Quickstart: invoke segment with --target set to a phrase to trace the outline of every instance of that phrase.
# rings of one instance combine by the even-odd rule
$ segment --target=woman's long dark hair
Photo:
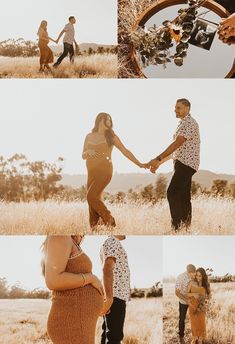
[[[210,296],[211,291],[210,287],[210,283],[209,282],[208,276],[204,268],[200,267],[201,268],[198,268],[196,272],[197,272],[201,273],[202,277],[202,285],[205,289],[208,296]]]
[[[92,128],[92,133],[97,132],[98,132],[100,122],[103,120],[104,122],[105,123],[109,117],[111,121],[111,127],[105,131],[105,136],[108,146],[113,146],[114,142],[115,132],[114,134],[113,128],[113,124],[112,119],[110,115],[106,113],[99,113],[97,116],[95,121],[95,125],[93,129]]]
[[[42,20],[38,29],[37,35],[39,35],[39,32],[41,28],[47,33],[47,21],[46,20]]]

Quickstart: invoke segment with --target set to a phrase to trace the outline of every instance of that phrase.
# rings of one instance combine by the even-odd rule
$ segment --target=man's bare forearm
[[[113,269],[109,267],[105,266],[104,265],[103,272],[103,278],[104,286],[106,297],[107,298],[112,299],[113,297]]]
[[[168,146],[166,150],[162,152],[159,156],[161,157],[161,160],[167,159],[165,161],[177,150],[180,146],[178,142],[174,141],[173,143]]]

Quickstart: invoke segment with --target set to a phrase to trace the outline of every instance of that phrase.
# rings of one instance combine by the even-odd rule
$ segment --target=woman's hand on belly
[[[103,296],[104,296],[104,291],[103,286],[101,282],[97,276],[93,275],[93,276],[92,280],[90,284],[96,289],[97,289],[99,293]]]

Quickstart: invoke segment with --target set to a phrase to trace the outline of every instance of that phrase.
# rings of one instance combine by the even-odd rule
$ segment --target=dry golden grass
[[[211,308],[207,316],[207,340],[206,344],[230,344],[235,343],[235,283],[219,283],[211,285],[212,289],[212,301]],[[164,309],[163,324],[164,337],[163,342],[165,344],[174,344],[178,343],[177,335],[178,329],[178,301],[174,294],[174,284],[168,284],[164,284],[164,296],[163,305]],[[186,328],[186,343],[190,343],[191,336],[190,321],[189,316],[187,313]]]
[[[50,300],[1,300],[0,305],[0,323],[1,329],[0,344],[51,344],[46,332],[46,326],[47,316],[50,305]],[[142,299],[132,301],[128,304],[127,311],[126,322],[124,331],[125,337],[123,344],[162,344],[162,304],[161,299]],[[101,331],[102,320],[100,317],[97,328],[96,344],[98,344]]]
[[[52,69],[52,73],[39,73],[39,58],[37,57],[25,58],[21,57],[11,58],[0,58],[0,78],[117,78],[118,66],[117,55],[113,54],[94,54],[89,56],[77,56],[73,65],[70,65],[68,59],[64,60],[60,66],[56,69]]]
[[[108,206],[116,220],[117,226],[114,233],[118,234],[135,235],[168,235],[172,234],[177,235],[210,235],[227,235],[235,234],[234,220],[235,216],[235,200],[199,197],[193,201],[193,219],[191,229],[187,232],[183,229],[176,234],[170,229],[170,214],[167,200],[153,206],[146,204],[131,203],[123,204],[113,204]],[[0,203],[0,234],[72,234],[76,233],[93,234],[105,234],[111,230],[104,226],[99,226],[96,231],[90,232],[88,221],[88,209],[86,203],[76,202],[64,202],[49,201],[45,202],[17,203]]]
[[[130,59],[130,33],[132,33],[136,24],[137,20],[142,13],[150,6],[159,0],[120,0],[118,3],[118,23],[119,21],[118,30],[118,39],[119,47],[118,51],[119,69],[119,78],[139,78],[139,74],[135,70]]]
[[[119,28],[119,33],[124,34],[128,34],[132,32],[133,27],[135,24],[140,15],[141,14],[149,7],[153,4],[157,2],[157,0],[124,0],[120,1],[118,6]]]

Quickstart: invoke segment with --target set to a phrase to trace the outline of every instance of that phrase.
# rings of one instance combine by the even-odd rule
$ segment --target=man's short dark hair
[[[192,264],[188,264],[187,267],[187,272],[190,273],[195,273],[196,271],[196,267]]]
[[[73,18],[74,19],[76,18],[74,16],[70,16],[69,19],[70,22]]]
[[[190,110],[191,106],[191,104],[188,99],[184,98],[180,98],[182,99],[178,99],[177,102],[180,102],[186,106],[188,106]]]

